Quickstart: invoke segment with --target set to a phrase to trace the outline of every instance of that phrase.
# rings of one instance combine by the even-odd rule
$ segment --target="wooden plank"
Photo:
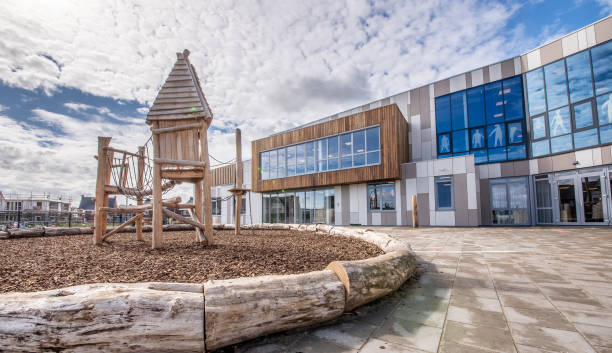
[[[213,231],[212,208],[212,178],[210,168],[210,164],[207,135],[207,131],[210,120],[206,120],[202,122],[202,127],[200,130],[200,141],[201,160],[205,163],[203,183],[203,201],[204,205],[203,214],[203,219],[205,226],[205,236],[209,245],[214,245]]]
[[[241,130],[237,128],[235,132],[236,146],[236,177],[235,188],[243,188],[243,176],[242,153],[241,134]],[[241,212],[242,200],[242,194],[233,194],[236,199],[235,220],[235,235],[239,235],[240,233]]]
[[[206,118],[205,117],[205,115],[201,113],[203,112],[199,112],[196,114],[183,114],[185,115],[172,114],[157,116],[149,116],[147,117],[147,121],[165,121],[176,120],[195,119],[197,120]]]
[[[197,161],[187,160],[179,160],[164,158],[154,158],[154,163],[157,164],[165,164],[178,165],[185,166],[200,167],[202,168],[206,166],[206,163]]]
[[[202,169],[181,169],[183,170],[175,169],[162,169],[162,178],[165,179],[199,179],[203,178],[204,173]]]
[[[155,104],[178,103],[197,104],[199,105],[200,103],[197,94],[192,97],[157,97],[155,101]],[[176,95],[179,96],[181,95]]]
[[[105,201],[108,198],[105,187],[108,183],[107,181],[110,176],[109,164],[106,157],[107,151],[104,149],[109,146],[112,137],[98,137],[98,164],[96,184],[95,218],[94,220],[95,228],[93,238],[93,243],[97,245],[102,244],[102,238],[106,230],[107,224],[106,213],[100,211],[101,208],[106,206]]]
[[[190,124],[184,125],[179,125],[172,127],[162,128],[156,129],[152,129],[152,133],[155,134],[159,134],[175,132],[179,132],[184,130],[195,129],[201,127],[201,123],[194,123]]]
[[[139,155],[136,153],[131,152],[114,148],[108,146],[103,149],[108,152],[113,152],[123,154],[130,156],[138,157]]]
[[[168,115],[189,114],[202,113],[204,109],[200,106],[197,107],[193,108],[181,108],[164,110],[156,111],[151,111],[147,114],[150,116],[161,116]]]
[[[161,176],[161,164],[157,163],[154,163],[153,168],[153,201],[152,199],[153,207],[152,232],[152,249],[160,248],[163,244],[163,233],[162,225],[163,221],[162,204],[162,189],[161,185],[162,181]],[[153,143],[154,157],[158,158],[160,154],[159,135],[152,135]],[[158,123],[154,123],[154,128],[158,127]]]
[[[189,109],[189,112],[192,112],[194,108],[201,109],[201,105],[199,101],[197,103],[175,102],[158,102],[156,101],[154,105],[150,109],[150,113],[155,112],[166,113],[164,112],[180,109]]]
[[[145,160],[144,162],[145,154],[145,146],[140,146],[138,150],[139,157],[138,158],[138,173],[137,188],[141,190],[143,189],[144,176],[145,166]],[[136,232],[138,241],[143,241],[143,234],[142,230],[143,224],[143,218],[139,218],[136,222]],[[137,196],[137,205],[142,207],[143,203],[143,196]]]
[[[193,83],[191,79],[185,79],[187,80],[175,81],[166,81],[162,87],[162,90],[166,88],[167,88],[188,87],[193,85]]]
[[[102,239],[102,241],[105,241],[106,239],[119,232],[130,224],[140,219],[144,216],[142,213],[140,213],[129,219],[129,220],[115,228],[106,234]]]

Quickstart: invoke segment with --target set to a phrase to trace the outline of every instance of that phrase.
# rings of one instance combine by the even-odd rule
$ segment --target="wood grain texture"
[[[396,105],[393,104],[311,126],[253,141],[252,146],[252,179],[253,191],[257,192],[274,191],[284,189],[295,189],[308,187],[337,185],[397,179],[401,178],[401,163],[409,162],[409,140],[408,125]],[[338,134],[375,125],[380,125],[381,161],[379,165],[332,171],[261,181],[259,171],[260,152],[292,144]]]
[[[222,166],[211,170],[212,176],[212,186],[229,185],[233,185],[236,179],[236,167],[235,162],[234,164]]]

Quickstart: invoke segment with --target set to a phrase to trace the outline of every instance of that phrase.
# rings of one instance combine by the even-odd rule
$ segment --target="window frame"
[[[455,206],[454,201],[455,201],[454,194],[454,175],[444,175],[440,176],[434,177],[434,189],[435,207],[436,211],[450,211],[455,210]],[[439,201],[438,194],[439,196],[438,188],[438,184],[446,183],[449,179],[451,184],[450,187],[450,207],[442,207],[439,205]]]
[[[368,213],[382,213],[397,212],[397,196],[395,192],[395,182],[383,182],[381,183],[373,183],[367,184],[367,209]],[[383,205],[386,198],[383,197],[383,187],[389,187],[393,188],[393,209],[383,209]],[[369,201],[370,189],[372,187],[373,187],[377,195],[380,195],[378,204],[379,203],[380,207],[373,209],[370,206],[370,199]]]

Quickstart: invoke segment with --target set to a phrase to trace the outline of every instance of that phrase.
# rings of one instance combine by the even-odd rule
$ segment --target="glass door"
[[[609,220],[608,213],[607,196],[608,194],[605,175],[600,172],[595,173],[586,173],[579,175],[582,196],[581,197],[582,205],[581,209],[582,213],[582,219],[585,224],[608,224]]]
[[[561,178],[556,181],[556,185],[558,213],[558,222],[565,224],[578,224],[577,199],[576,193],[575,176],[570,178]]]

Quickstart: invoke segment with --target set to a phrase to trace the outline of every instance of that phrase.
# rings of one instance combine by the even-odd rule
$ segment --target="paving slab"
[[[429,352],[437,352],[442,333],[442,329],[413,322],[399,319],[390,318],[378,329],[374,333],[372,337],[382,340],[423,350]]]
[[[560,330],[532,325],[528,325],[511,322],[512,333],[514,338],[518,344],[530,346],[558,352],[594,353],[595,352],[591,345],[576,331]]]
[[[426,351],[419,350],[414,348],[385,341],[373,338],[368,341],[368,343],[358,352],[363,353],[425,353]]]
[[[516,351],[508,329],[492,328],[494,327],[472,325],[451,321],[447,321],[443,341],[443,346],[449,342],[458,343],[462,345],[479,347],[481,349],[487,349],[495,351],[508,352],[514,352]]]
[[[504,307],[504,312],[509,322],[512,322],[551,328],[565,330],[573,330],[574,326],[557,310],[537,309],[530,308],[528,309],[522,308]]]

